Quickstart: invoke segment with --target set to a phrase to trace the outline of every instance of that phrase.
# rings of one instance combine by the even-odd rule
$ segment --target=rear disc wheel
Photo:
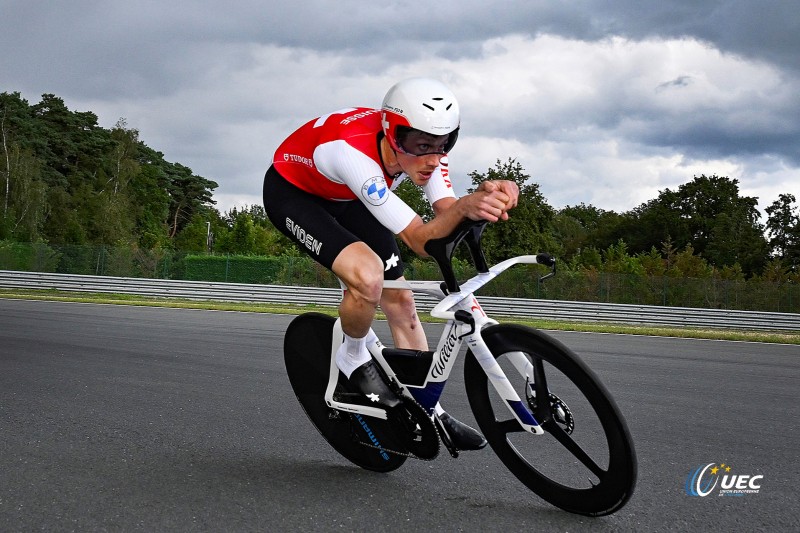
[[[284,342],[284,358],[288,377],[294,393],[312,424],[336,451],[351,462],[365,469],[380,472],[389,472],[398,468],[405,462],[406,457],[388,450],[403,450],[402,446],[394,436],[388,421],[366,416],[343,412],[330,408],[324,400],[329,378],[334,318],[320,313],[305,313],[295,318],[287,329]],[[347,394],[347,385],[344,375],[340,373],[335,394]]]

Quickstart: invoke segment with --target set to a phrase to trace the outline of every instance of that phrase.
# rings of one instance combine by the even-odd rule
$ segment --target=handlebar
[[[446,287],[450,293],[459,291],[459,285],[455,277],[452,265],[452,257],[457,247],[462,241],[466,242],[476,268],[480,272],[488,272],[488,267],[480,243],[481,237],[487,223],[485,220],[475,221],[468,219],[458,225],[454,231],[449,235],[441,238],[431,239],[425,243],[424,250],[436,261],[443,276]]]
[[[478,273],[488,273],[489,269],[481,245],[481,238],[488,222],[484,220],[474,221],[469,219],[460,223],[451,234],[444,237],[430,240],[425,243],[424,249],[436,262],[444,278],[444,283],[448,293],[459,292],[460,288],[455,276],[452,264],[452,258],[457,247],[462,241],[466,243],[474,265]],[[556,260],[549,254],[541,253],[536,256],[536,263],[551,267],[551,272],[539,280],[543,280],[555,275]]]

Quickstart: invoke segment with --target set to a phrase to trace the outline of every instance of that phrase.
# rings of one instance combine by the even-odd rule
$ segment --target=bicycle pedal
[[[388,412],[388,421],[396,438],[414,457],[425,460],[430,460],[438,456],[440,439],[434,423],[423,408],[413,400],[405,399],[406,403]]]
[[[448,451],[453,458],[458,458],[459,452],[446,429],[438,414],[434,414],[433,420],[442,443]]]

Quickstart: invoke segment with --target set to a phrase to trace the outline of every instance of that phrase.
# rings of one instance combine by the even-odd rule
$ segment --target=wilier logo
[[[731,465],[723,463],[711,463],[697,467],[688,474],[685,488],[687,495],[698,497],[705,497],[717,490],[719,496],[743,496],[747,494],[756,494],[760,492],[763,475],[749,475],[733,473]]]

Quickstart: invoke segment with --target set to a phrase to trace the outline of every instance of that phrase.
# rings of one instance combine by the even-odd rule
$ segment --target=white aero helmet
[[[411,78],[395,84],[387,93],[383,101],[381,110],[383,130],[393,150],[412,155],[419,156],[433,153],[446,154],[451,150],[457,140],[460,123],[460,113],[458,103],[453,93],[442,83],[434,79],[422,78]]]

